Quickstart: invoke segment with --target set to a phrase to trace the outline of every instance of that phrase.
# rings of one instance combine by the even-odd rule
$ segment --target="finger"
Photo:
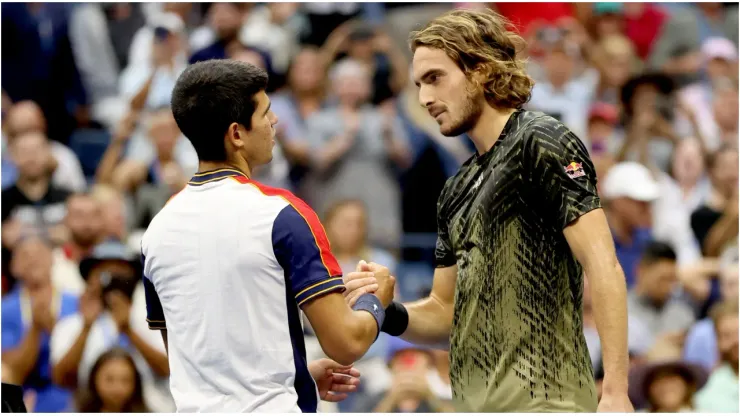
[[[343,277],[343,281],[346,283],[357,280],[362,279],[369,278],[373,278],[375,277],[375,273],[371,271],[366,271],[368,272],[351,272],[347,274]]]
[[[351,308],[356,303],[360,296],[368,293],[372,293],[378,289],[378,284],[374,285],[371,285],[358,289],[347,298],[347,302]]]
[[[356,270],[357,272],[361,272],[363,271],[363,267],[368,264],[364,261],[366,260],[360,260],[358,263]]]
[[[345,283],[345,288],[346,292],[344,293],[348,294],[352,292],[365,286],[373,285],[377,285],[377,279],[374,277],[368,277],[363,279],[353,280]]]
[[[341,393],[335,394],[329,391],[323,399],[324,401],[331,402],[339,402],[344,400],[349,396],[345,393]]]
[[[345,376],[360,377],[361,375],[360,371],[359,370],[355,368],[350,366],[346,366],[346,367],[338,369],[333,370],[333,373],[338,374]]]
[[[359,378],[348,376],[350,375],[336,374],[332,376],[332,385],[339,385],[358,386],[361,382]]]
[[[330,390],[331,392],[340,393],[351,393],[356,391],[357,390],[357,386],[352,384],[332,384]]]

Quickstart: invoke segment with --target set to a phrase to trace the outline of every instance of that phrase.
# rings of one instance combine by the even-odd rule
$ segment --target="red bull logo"
[[[572,162],[570,164],[564,167],[566,173],[569,177],[573,179],[584,176],[585,174],[584,169],[583,171],[582,163]]]

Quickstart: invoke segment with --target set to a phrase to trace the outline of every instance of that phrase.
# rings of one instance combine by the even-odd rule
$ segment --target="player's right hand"
[[[344,275],[343,280],[345,287],[344,297],[350,307],[352,307],[360,296],[367,293],[375,293],[379,287],[374,273],[366,269],[361,270],[358,264],[358,270]]]
[[[375,293],[380,300],[385,309],[393,300],[395,289],[395,277],[390,275],[390,271],[387,267],[371,262],[366,267],[375,274],[375,277],[378,283],[378,289]]]

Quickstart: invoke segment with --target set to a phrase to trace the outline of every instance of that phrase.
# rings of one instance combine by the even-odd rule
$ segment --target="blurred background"
[[[703,411],[738,412],[738,6],[718,3],[269,3],[32,3],[2,3],[2,380],[24,385],[27,407],[37,412],[170,412],[174,409],[167,385],[168,365],[159,332],[146,330],[143,289],[126,290],[125,280],[137,280],[140,235],[154,215],[197,169],[197,155],[179,131],[168,107],[175,79],[190,63],[215,58],[232,58],[259,65],[269,73],[272,107],[279,118],[274,161],[254,174],[264,184],[287,188],[306,200],[321,215],[335,254],[346,273],[362,258],[389,266],[398,279],[398,297],[411,301],[430,291],[436,233],[436,201],[444,183],[474,151],[467,137],[442,138],[435,122],[418,103],[410,72],[409,32],[449,9],[460,7],[490,7],[510,19],[528,43],[525,51],[536,85],[527,108],[554,115],[574,131],[589,148],[599,177],[600,191],[629,288],[630,393],[636,408],[650,412]],[[415,346],[383,334],[357,366],[363,373],[361,390],[337,406],[324,404],[327,412],[442,412],[451,410],[447,352]],[[603,376],[599,342],[586,289],[584,329],[597,381]],[[311,359],[322,355],[308,325],[305,333]]]

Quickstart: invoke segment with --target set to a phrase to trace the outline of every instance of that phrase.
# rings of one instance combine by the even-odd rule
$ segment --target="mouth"
[[[429,113],[432,117],[436,119],[442,114],[446,111],[445,110],[437,109],[432,109],[434,110],[430,110]]]

